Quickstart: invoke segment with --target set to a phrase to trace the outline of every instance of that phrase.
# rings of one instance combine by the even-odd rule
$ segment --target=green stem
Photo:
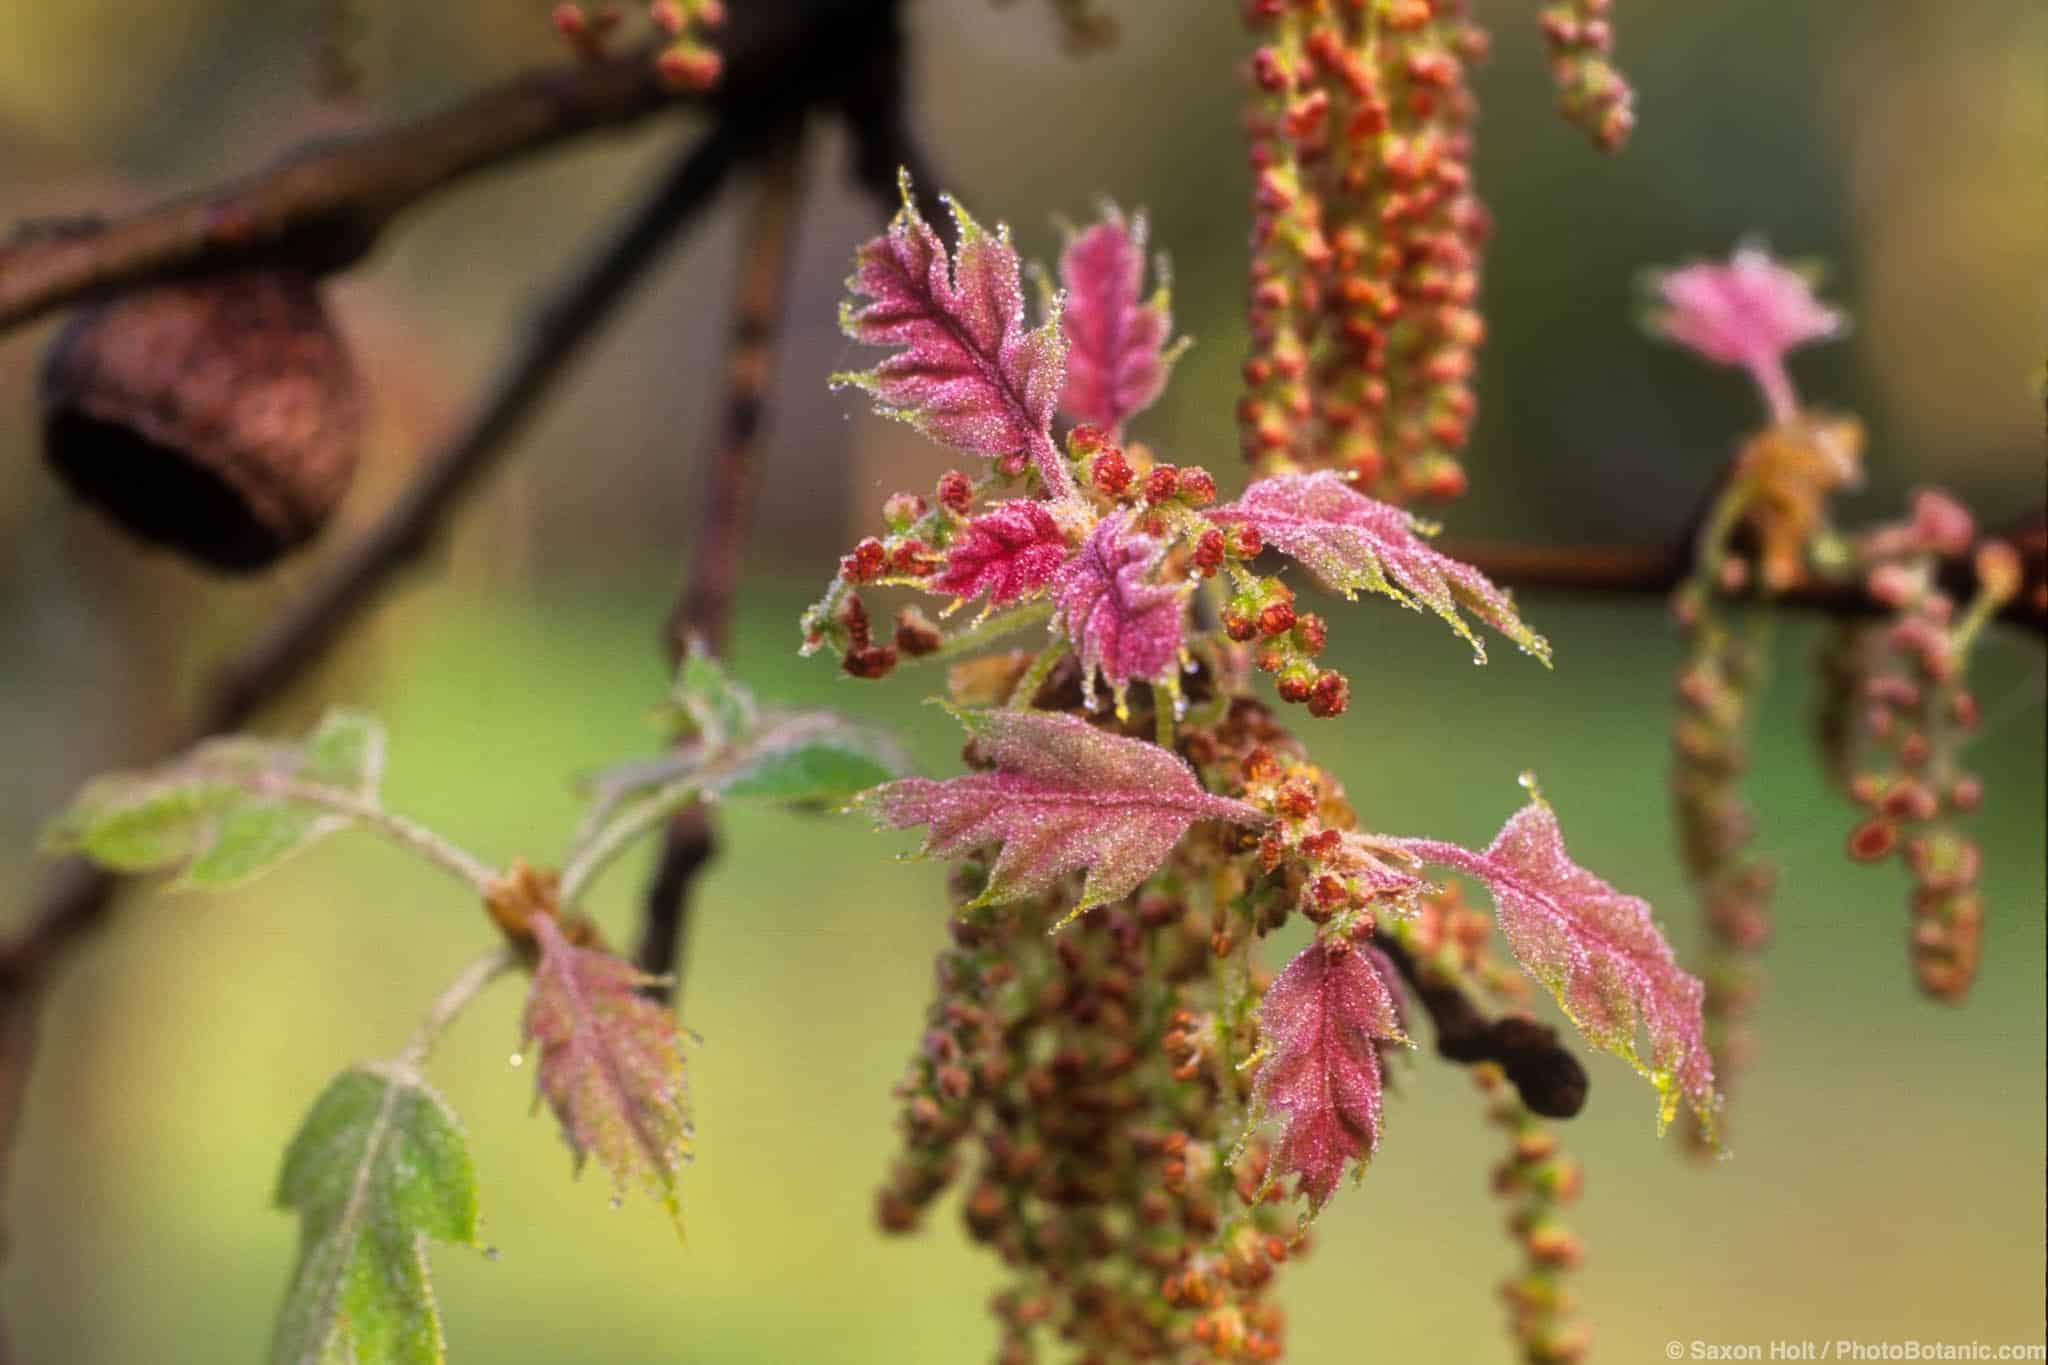
[[[574,851],[564,863],[559,886],[559,901],[564,906],[573,905],[585,887],[633,842],[654,829],[701,791],[706,774],[694,770],[690,775],[667,784],[640,800]]]
[[[510,945],[502,944],[472,963],[435,997],[425,1018],[397,1060],[400,1066],[415,1072],[424,1064],[433,1047],[452,1022],[489,984],[519,961],[519,955]]]
[[[1007,703],[1008,709],[1019,710],[1029,709],[1038,690],[1068,649],[1068,642],[1063,638],[1054,638],[1032,661],[1013,689]]]
[[[374,800],[346,790],[269,773],[227,774],[228,778],[256,795],[311,806],[345,817],[420,855],[483,896],[496,878],[491,868],[457,845],[420,824],[384,809]]]

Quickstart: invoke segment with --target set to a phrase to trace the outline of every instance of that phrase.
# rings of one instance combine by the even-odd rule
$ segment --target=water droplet
[[[523,1066],[525,1060],[523,1053],[515,1052],[509,1056],[509,1065],[513,1068],[519,1068]]]
[[[496,1262],[501,1259],[501,1254],[498,1248],[494,1246],[487,1246],[482,1249],[482,1254],[487,1261]]]
[[[616,1211],[622,1208],[624,1202],[623,1197],[620,1193],[615,1193],[610,1196],[608,1203],[611,1210]]]
[[[1176,692],[1173,698],[1172,710],[1174,718],[1177,722],[1185,720],[1189,712],[1190,704],[1186,695]]]
[[[681,1125],[680,1132],[682,1137],[686,1140],[693,1140],[697,1134],[693,1122],[686,1121]]]

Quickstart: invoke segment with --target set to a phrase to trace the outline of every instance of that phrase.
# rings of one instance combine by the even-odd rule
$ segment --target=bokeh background
[[[1640,88],[1640,133],[1623,157],[1604,161],[1552,116],[1529,3],[1480,2],[1496,33],[1477,171],[1497,219],[1472,496],[1449,513],[1455,532],[1559,540],[1654,540],[1678,528],[1755,410],[1742,382],[1644,341],[1631,323],[1635,274],[1760,233],[1781,253],[1825,259],[1857,330],[1794,365],[1804,391],[1869,421],[1871,477],[1850,512],[1885,514],[1918,482],[1947,482],[1993,522],[2042,498],[2041,373],[2048,251],[2048,7],[2016,0],[1631,0],[1620,17],[1622,61]],[[1900,878],[1841,856],[1849,815],[1819,782],[1806,736],[1811,623],[1790,621],[1756,751],[1763,845],[1784,865],[1780,935],[1733,1159],[1704,1170],[1653,1137],[1649,1092],[1618,1063],[1595,1059],[1593,1104],[1564,1134],[1589,1167],[1581,1293],[1604,1360],[1662,1360],[1665,1343],[1819,1339],[2041,1341],[2044,1273],[2043,649],[2004,634],[1984,646],[1987,941],[1983,977],[1966,1009],[1931,1006],[1909,984]],[[462,1020],[433,1071],[472,1129],[494,1259],[442,1247],[434,1262],[455,1356],[466,1361],[943,1362],[983,1359],[995,1266],[967,1247],[948,1206],[919,1239],[882,1241],[870,1225],[871,1190],[894,1144],[888,1090],[913,1042],[943,919],[937,873],[850,822],[732,813],[726,854],[705,882],[685,986],[701,1150],[686,1185],[687,1245],[641,1200],[612,1211],[602,1179],[568,1180],[565,1151],[515,1069],[517,988],[503,985]],[[8,1199],[0,1307],[27,1362],[214,1362],[260,1357],[293,1252],[295,1221],[268,1206],[282,1145],[335,1068],[398,1048],[426,1000],[482,943],[475,911],[381,845],[342,836],[241,895],[137,898],[70,966],[52,1003]],[[393,732],[389,799],[492,857],[549,856],[577,807],[565,775],[648,747],[647,709],[663,686],[655,629],[685,552],[736,242],[728,202],[631,306],[428,566],[388,597],[341,658],[266,719],[288,730],[334,699],[375,707]],[[926,0],[912,6],[919,110],[956,189],[1043,258],[1103,194],[1149,208],[1195,348],[1145,433],[1172,457],[1232,472],[1245,220],[1233,5],[1109,0],[1127,30],[1112,53],[1067,59],[1041,6]],[[305,136],[426,109],[553,53],[541,0],[365,0],[362,96],[341,107],[312,100],[315,0],[11,1],[0,24],[0,218],[113,209],[224,175]],[[1582,860],[1656,901],[1683,946],[1694,936],[1663,806],[1664,700],[1676,648],[1658,607],[1532,595],[1525,608],[1558,647],[1555,675],[1510,652],[1478,671],[1447,632],[1382,604],[1344,611],[1334,650],[1358,688],[1352,714],[1314,735],[1369,817],[1392,829],[1483,841],[1539,770]],[[219,652],[310,572],[299,562],[259,584],[217,582],[124,544],[65,499],[36,459],[31,392],[44,327],[0,339],[0,859],[12,915],[34,895],[37,824],[87,774],[152,746]],[[334,292],[377,399],[375,445],[346,517],[367,520],[460,407],[507,325],[686,130],[672,126],[580,146],[432,202]],[[794,613],[888,490],[926,484],[948,459],[823,384],[851,355],[832,318],[853,243],[874,228],[832,137],[817,144],[736,661],[764,692],[906,724],[933,769],[953,761],[911,675],[864,687],[795,657]],[[1401,1075],[1381,1159],[1320,1223],[1316,1253],[1285,1276],[1297,1361],[1505,1359],[1492,1285],[1513,1262],[1485,1176],[1496,1147],[1466,1078],[1425,1058]],[[599,913],[626,939],[638,865],[606,884]]]

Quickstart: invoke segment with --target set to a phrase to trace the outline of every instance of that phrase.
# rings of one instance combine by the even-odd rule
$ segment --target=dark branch
[[[706,464],[697,533],[681,590],[663,631],[670,664],[680,663],[693,640],[718,655],[727,652],[732,615],[739,588],[748,515],[758,477],[758,449],[761,426],[778,359],[782,309],[793,259],[794,221],[800,202],[801,137],[792,131],[761,157],[757,193],[743,230],[746,249],[733,306],[720,426]],[[642,970],[666,982],[652,991],[670,997],[687,932],[691,890],[696,876],[716,855],[716,839],[707,810],[698,802],[680,810],[667,826],[659,867],[646,892],[636,961]]]
[[[0,249],[0,329],[21,324],[64,305],[116,293],[178,274],[280,255],[323,268],[346,267],[368,251],[385,225],[409,205],[477,173],[596,129],[622,127],[659,110],[690,101],[661,82],[648,56],[637,54],[598,62],[567,64],[525,74],[422,120],[302,148],[265,170],[107,223],[25,235],[17,244]]]
[[[1666,596],[1679,585],[1690,571],[1692,553],[1686,539],[1669,546],[1591,546],[1464,542],[1452,539],[1438,545],[1444,553],[1476,567],[1502,585],[1516,589],[1553,590],[1591,595]],[[2041,513],[1988,539],[2005,542],[2018,553],[2025,572],[2022,590],[1998,614],[1999,621],[2037,635],[2048,636],[2048,536]],[[1814,582],[1795,587],[1772,600],[1832,616],[1855,617],[1888,615],[1892,610],[1870,596],[1859,579],[1840,583]],[[1977,575],[1972,555],[1945,560],[1940,573],[1942,587],[1963,602],[1977,591]]]
[[[1394,937],[1376,933],[1374,943],[1393,961],[1417,1000],[1432,1019],[1438,1055],[1461,1064],[1493,1063],[1499,1065],[1529,1111],[1547,1118],[1570,1118],[1580,1112],[1587,1097],[1589,1080],[1578,1058],[1559,1042],[1554,1029],[1530,1019],[1512,1015],[1490,1020],[1466,997],[1456,982],[1421,963]]]
[[[920,160],[907,122],[890,123],[878,139],[865,135],[859,91],[901,68],[900,0],[753,0],[734,6],[715,40],[724,66],[719,84],[708,97],[685,94],[663,84],[648,51],[544,68],[475,93],[451,108],[410,123],[311,144],[250,175],[105,222],[87,218],[44,229],[30,223],[10,244],[0,238],[0,331],[64,307],[179,275],[280,257],[317,272],[347,267],[371,249],[381,232],[404,209],[480,172],[513,163],[590,132],[623,128],[664,111],[705,109],[725,127],[767,127],[813,108],[841,108],[854,120],[860,141],[919,170]],[[900,94],[868,100],[901,109]]]

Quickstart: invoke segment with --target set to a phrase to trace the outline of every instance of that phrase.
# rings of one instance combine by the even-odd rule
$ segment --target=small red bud
[[[1318,718],[1331,718],[1341,714],[1348,708],[1349,684],[1344,675],[1334,670],[1326,670],[1317,679],[1308,702],[1308,709],[1311,715]]]
[[[1154,505],[1163,503],[1174,497],[1178,490],[1179,472],[1172,464],[1158,464],[1150,471],[1145,480],[1144,495],[1147,502]]]
[[[968,476],[958,470],[948,470],[938,481],[937,494],[940,504],[948,510],[959,515],[964,515],[972,508],[973,488]]]

